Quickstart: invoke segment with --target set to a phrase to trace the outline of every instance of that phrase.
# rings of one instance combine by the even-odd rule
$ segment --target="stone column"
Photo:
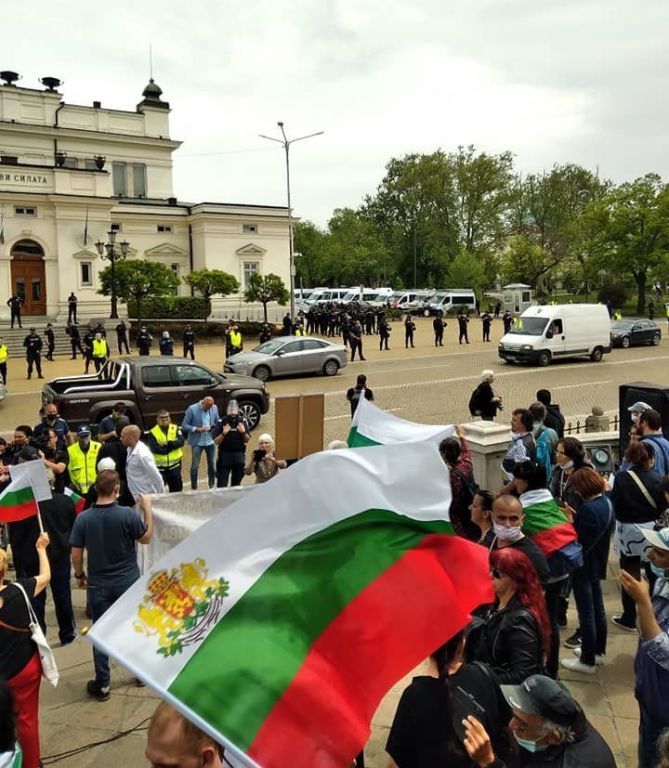
[[[472,452],[474,475],[477,484],[483,489],[498,491],[502,485],[502,478],[501,463],[511,439],[511,431],[508,425],[498,423],[490,421],[477,421],[463,424],[466,438]]]

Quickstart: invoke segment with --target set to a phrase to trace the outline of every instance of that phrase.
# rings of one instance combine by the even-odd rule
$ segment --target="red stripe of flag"
[[[326,629],[314,644],[296,676],[267,717],[250,747],[249,755],[265,768],[339,768],[350,763],[369,737],[369,724],[382,697],[403,676],[467,624],[472,609],[493,599],[487,549],[455,537],[433,534],[425,537],[419,546],[409,551],[353,600]]]
[[[33,499],[19,504],[9,506],[0,506],[0,523],[12,523],[21,521],[37,515],[39,511],[38,503]]]
[[[541,549],[545,556],[549,556],[564,546],[576,540],[577,535],[573,526],[569,521],[564,523],[533,534],[531,538]]]

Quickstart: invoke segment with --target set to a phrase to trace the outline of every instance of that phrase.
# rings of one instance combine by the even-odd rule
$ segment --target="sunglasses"
[[[506,575],[496,568],[490,568],[490,573],[494,579],[500,579],[504,577]]]

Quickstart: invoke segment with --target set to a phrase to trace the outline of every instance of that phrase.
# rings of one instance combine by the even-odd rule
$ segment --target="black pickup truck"
[[[180,423],[188,406],[207,396],[212,396],[220,412],[224,413],[229,399],[237,399],[241,413],[252,431],[259,423],[261,416],[269,410],[270,398],[264,383],[250,376],[215,373],[200,363],[188,359],[166,356],[142,356],[138,357],[122,357],[108,360],[102,369],[95,374],[56,378],[43,386],[42,403],[52,402],[56,404],[60,414],[73,429],[82,424],[99,424],[102,419],[111,413],[113,405],[118,401],[126,404],[131,421],[147,431],[155,425],[157,412],[164,408],[169,411],[174,422]]]

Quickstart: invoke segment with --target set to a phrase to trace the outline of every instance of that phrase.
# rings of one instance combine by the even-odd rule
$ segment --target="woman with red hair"
[[[547,653],[550,646],[551,629],[542,588],[534,567],[524,553],[512,547],[492,551],[490,558],[490,568],[496,600],[486,617],[485,624],[478,636],[474,653],[476,659],[488,663],[501,684],[520,684],[531,675],[543,673]]]

